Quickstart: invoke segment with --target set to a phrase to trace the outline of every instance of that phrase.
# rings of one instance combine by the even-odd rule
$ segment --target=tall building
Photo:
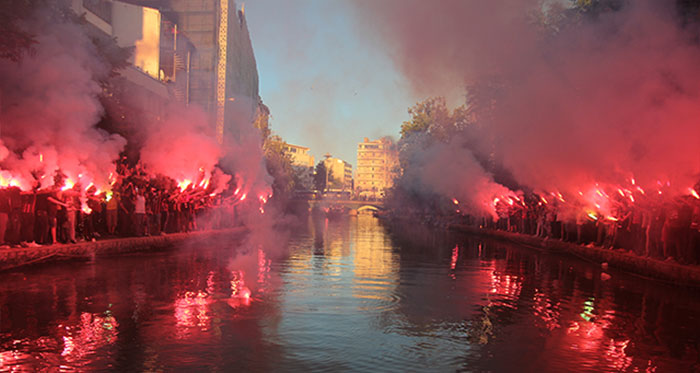
[[[326,158],[323,162],[326,169],[326,192],[346,193],[351,194],[353,190],[354,181],[352,175],[352,165],[340,159],[331,157],[330,154],[326,154]]]
[[[309,167],[313,168],[315,164],[313,155],[308,153],[311,148],[291,144],[287,143],[284,143],[283,148],[285,154],[289,155],[292,161],[292,165],[297,166]]]
[[[195,51],[190,57],[190,79],[188,87],[189,102],[198,105],[211,115],[220,142],[230,135],[237,136],[235,122],[240,121],[252,122],[259,113],[261,100],[258,91],[258,76],[256,63],[245,17],[245,10],[243,6],[238,9],[235,0],[123,0],[128,2],[157,9],[178,26],[176,32],[185,34],[194,43]]]
[[[392,187],[394,180],[398,177],[400,170],[396,145],[388,138],[382,138],[378,140],[371,141],[364,137],[364,141],[358,144],[357,155],[358,165],[356,175],[355,191],[360,197],[377,198],[383,198],[387,189]]]
[[[297,178],[297,184],[295,188],[300,191],[312,191],[313,189],[314,159],[313,155],[309,154],[310,148],[291,144],[285,143],[283,145],[283,149],[286,155],[290,157],[292,162],[292,166]]]
[[[87,30],[91,37],[102,38],[113,38],[119,47],[127,49],[131,52],[128,66],[120,71],[120,76],[112,79],[111,83],[113,92],[123,91],[129,93],[120,95],[124,108],[115,107],[115,102],[107,102],[108,109],[112,109],[114,114],[120,115],[124,122],[134,122],[136,117],[149,122],[162,120],[172,102],[188,102],[187,87],[190,80],[189,59],[195,50],[192,43],[184,36],[172,31],[178,27],[163,17],[158,9],[120,1],[104,0],[70,0],[71,8],[86,20]]]

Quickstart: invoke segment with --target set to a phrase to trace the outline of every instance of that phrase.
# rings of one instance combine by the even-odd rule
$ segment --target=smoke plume
[[[95,49],[80,27],[74,24],[57,22],[40,11],[34,18],[28,21],[27,27],[35,32],[37,41],[34,53],[27,55],[19,62],[0,60],[0,127],[3,145],[0,152],[0,184],[6,185],[11,184],[26,189],[32,188],[37,180],[45,187],[52,185],[54,173],[60,169],[72,182],[93,183],[99,188],[107,188],[110,173],[114,172],[114,162],[126,141],[118,135],[112,135],[95,127],[103,111],[96,97],[101,90],[96,80],[109,72],[97,57]]]
[[[582,194],[599,185],[656,187],[660,185],[676,193],[684,193],[697,182],[700,174],[700,129],[699,81],[700,50],[687,29],[681,27],[675,2],[641,1],[621,2],[621,7],[590,16],[554,1],[472,1],[450,0],[435,2],[390,0],[363,4],[358,11],[368,29],[383,37],[397,64],[417,90],[427,87],[448,89],[456,84],[464,84],[473,103],[488,96],[487,104],[475,111],[478,128],[474,151],[495,156],[513,175],[518,183],[538,191],[562,193],[566,196]],[[482,178],[482,170],[463,164],[462,171],[473,170],[474,180]],[[501,88],[485,93],[483,88],[497,80]],[[455,185],[464,184],[464,177],[445,176]],[[446,148],[453,156],[462,154]]]

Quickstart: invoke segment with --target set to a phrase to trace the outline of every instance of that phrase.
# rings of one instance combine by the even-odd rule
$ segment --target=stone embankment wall
[[[0,249],[0,271],[12,269],[22,266],[50,261],[90,259],[98,256],[111,255],[116,255],[125,253],[163,249],[188,241],[193,242],[229,238],[233,239],[245,232],[244,228],[184,233],[177,233],[160,236],[135,237],[111,239],[92,242],[82,242],[74,244],[62,244],[29,248],[20,248]]]
[[[496,230],[482,229],[477,227],[461,225],[450,225],[450,230],[469,233],[530,246],[549,252],[556,253],[573,254],[579,257],[599,263],[607,263],[608,267],[620,269],[633,274],[686,286],[700,288],[700,266],[678,264],[678,263],[643,257],[634,254],[627,251],[616,249],[606,249],[590,245],[585,246],[567,242],[563,242],[556,239],[548,239],[515,233]]]

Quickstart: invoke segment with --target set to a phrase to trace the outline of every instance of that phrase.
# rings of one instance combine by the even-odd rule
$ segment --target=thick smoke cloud
[[[145,139],[140,154],[141,161],[149,172],[166,176],[184,184],[198,184],[209,181],[215,172],[217,164],[224,153],[222,146],[217,142],[206,114],[197,106],[184,107],[173,105],[168,111],[168,115],[162,123],[151,123],[144,132]]]
[[[407,186],[415,192],[424,193],[436,193],[443,196],[450,196],[459,207],[480,215],[491,216],[496,216],[495,206],[492,201],[497,196],[501,197],[514,196],[512,192],[505,187],[494,182],[493,177],[482,168],[471,152],[462,147],[460,141],[451,141],[447,144],[439,142],[434,144],[425,135],[417,135],[412,137],[410,147],[424,149],[421,151],[409,150],[410,162],[414,167],[408,168],[403,176]]]
[[[419,91],[425,87],[449,88],[457,84],[473,87],[483,87],[497,80],[500,88],[488,93],[493,100],[486,111],[488,115],[478,116],[477,153],[495,155],[520,184],[544,192],[560,192],[567,196],[583,193],[596,185],[630,186],[634,177],[636,185],[653,188],[660,184],[676,193],[686,193],[698,180],[700,173],[700,126],[696,123],[700,115],[700,68],[700,50],[680,24],[674,2],[626,1],[619,10],[604,12],[595,17],[584,16],[555,2],[527,1],[389,1],[363,3],[359,10],[364,24],[381,36],[394,55],[396,63]],[[484,93],[475,88],[467,94],[477,98]],[[482,174],[476,169],[477,180]],[[461,178],[453,184],[465,182]]]
[[[17,185],[25,189],[30,189],[38,178],[43,187],[52,186],[54,173],[59,169],[74,182],[93,183],[99,188],[108,187],[110,173],[114,172],[114,162],[126,141],[118,135],[111,135],[95,127],[102,113],[102,108],[97,99],[100,89],[96,79],[108,73],[107,67],[101,64],[91,43],[80,28],[74,24],[56,22],[40,12],[26,25],[37,34],[33,53],[26,56],[18,63],[7,60],[0,60],[0,127],[3,145],[0,154],[0,183]]]

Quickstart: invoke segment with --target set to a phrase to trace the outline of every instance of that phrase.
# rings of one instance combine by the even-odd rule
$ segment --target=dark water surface
[[[518,246],[409,227],[392,237],[373,217],[362,216],[338,221],[312,221],[293,232],[285,256],[272,256],[237,242],[181,248],[172,251],[99,259],[90,263],[63,263],[0,275],[0,371],[74,371],[97,370],[132,371],[512,371],[630,371],[685,372],[699,369],[700,333],[700,297],[698,293],[614,272],[610,280],[602,280],[599,265],[571,258],[542,254]]]

